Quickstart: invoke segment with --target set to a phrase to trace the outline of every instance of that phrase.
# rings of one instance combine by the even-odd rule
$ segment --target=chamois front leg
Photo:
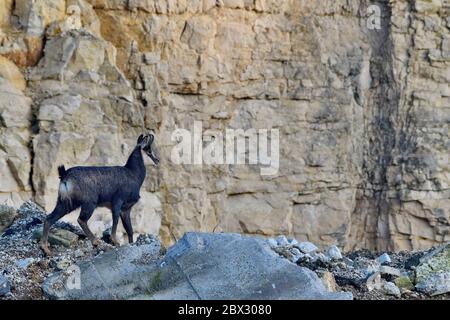
[[[85,234],[92,243],[95,247],[96,246],[100,245],[100,241],[96,238],[89,228],[87,223],[90,218],[92,215],[95,209],[95,205],[93,204],[84,204],[83,206],[82,204],[80,215],[78,219],[78,222],[80,226],[83,230]]]
[[[131,208],[129,208],[122,211],[120,217],[121,215],[121,220],[124,227],[127,233],[128,237],[128,241],[129,243],[133,243],[133,229],[132,227],[130,213],[131,215]]]
[[[112,242],[114,246],[119,246],[119,242],[117,240],[116,236],[117,228],[123,202],[121,199],[118,199],[113,201],[111,210],[112,212],[112,217],[113,223],[111,233],[111,242]]]

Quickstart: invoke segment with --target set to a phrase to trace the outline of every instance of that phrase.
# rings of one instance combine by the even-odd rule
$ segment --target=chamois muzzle
[[[144,137],[145,144],[142,148],[142,149],[154,163],[157,166],[160,160],[159,159],[158,153],[154,145],[153,146],[154,139],[154,135],[150,133]]]

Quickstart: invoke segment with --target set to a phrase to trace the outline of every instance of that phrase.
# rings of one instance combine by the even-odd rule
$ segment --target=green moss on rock
[[[152,280],[150,284],[150,290],[153,291],[158,290],[161,284],[161,271],[157,271],[152,279]]]
[[[58,245],[66,247],[69,247],[76,243],[78,239],[78,235],[75,234],[67,230],[61,229],[54,229],[50,231],[48,240],[51,245]],[[42,229],[38,229],[34,231],[33,235],[33,239],[38,240],[40,240],[42,236]]]
[[[415,271],[415,282],[416,284],[424,280],[429,277],[438,273],[450,272],[450,243],[448,243],[434,250],[428,254],[421,258],[421,263],[417,267]]]
[[[414,285],[409,276],[400,276],[394,280],[395,285],[400,289],[403,290],[410,290],[414,288]]]

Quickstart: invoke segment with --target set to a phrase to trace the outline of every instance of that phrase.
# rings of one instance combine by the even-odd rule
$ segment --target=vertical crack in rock
[[[441,10],[432,6],[424,8],[415,1],[395,2],[381,1],[376,3],[381,10],[381,29],[366,31],[371,51],[370,56],[370,65],[371,85],[365,107],[363,176],[362,181],[363,195],[359,197],[353,216],[353,223],[360,234],[358,240],[364,242],[364,246],[374,249],[389,249],[394,250],[426,247],[445,239],[448,234],[448,220],[439,216],[445,217],[445,209],[439,211],[436,205],[444,208],[446,203],[445,186],[445,175],[438,175],[449,163],[439,163],[440,146],[443,142],[431,133],[439,132],[446,132],[433,127],[446,121],[438,119],[436,108],[440,108],[440,98],[446,95],[445,90],[435,91],[445,79],[430,73],[437,70],[433,65],[433,61],[426,58],[427,52],[436,52],[436,35],[440,38],[437,25],[441,18],[437,14],[433,19],[426,13],[430,10]],[[372,3],[365,2],[362,6],[363,11]]]
[[[39,105],[35,103],[33,103],[31,107],[30,130],[31,134],[30,139],[28,143],[28,146],[30,154],[30,166],[29,179],[29,183],[31,187],[32,197],[34,198],[36,194],[36,190],[35,185],[33,179],[34,174],[34,170],[35,152],[33,142],[34,137],[38,135],[39,133],[39,126],[38,119]],[[29,97],[32,98],[32,95]],[[27,95],[30,93],[26,93]]]
[[[371,190],[375,207],[377,235],[377,240],[376,247],[384,247],[387,245],[382,241],[389,241],[388,218],[391,204],[388,198],[389,185],[388,184],[388,169],[392,164],[392,160],[395,152],[396,140],[396,123],[399,117],[399,105],[400,95],[398,86],[394,78],[392,60],[392,44],[389,29],[390,31],[391,9],[386,2],[380,2],[382,17],[382,25],[380,30],[375,30],[369,33],[369,42],[372,49],[371,64],[372,85],[369,102],[370,103],[369,114],[369,126],[368,130],[369,136],[367,147],[365,160],[369,169],[367,180],[372,188]]]
[[[398,138],[397,128],[399,120],[403,115],[399,114],[400,89],[393,73],[393,46],[390,31],[391,16],[392,12],[388,0],[375,3],[381,10],[381,29],[367,30],[366,33],[370,47],[370,69],[371,83],[364,108],[364,146],[362,168],[362,197],[358,198],[358,203],[353,214],[353,219],[363,224],[352,228],[366,230],[367,234],[361,234],[359,241],[364,241],[365,246],[375,249],[389,247],[390,236],[388,222],[392,204],[389,198],[389,171],[392,165]],[[365,0],[361,4],[363,28],[367,18],[366,11],[371,2]]]

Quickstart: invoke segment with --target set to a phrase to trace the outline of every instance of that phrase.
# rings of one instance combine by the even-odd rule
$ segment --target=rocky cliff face
[[[146,128],[156,130],[162,162],[157,170],[149,164],[141,201],[134,210],[134,224],[138,232],[158,233],[166,244],[188,231],[224,231],[266,235],[283,234],[325,245],[336,244],[347,248],[366,247],[373,249],[420,249],[450,239],[450,167],[449,163],[450,75],[450,34],[449,5],[443,0],[382,1],[232,0],[5,0],[0,3],[0,201],[17,205],[31,197],[49,211],[54,206],[58,186],[57,165],[118,164],[124,163],[140,132]],[[204,130],[276,128],[280,130],[280,167],[277,175],[261,177],[259,167],[236,165],[177,165],[169,161],[174,142],[170,134],[177,128],[191,129],[195,120],[202,121]],[[369,6],[375,4],[380,12],[380,28],[368,28]],[[92,218],[92,227],[100,233],[111,218],[103,211]],[[76,220],[75,213],[67,219]]]

